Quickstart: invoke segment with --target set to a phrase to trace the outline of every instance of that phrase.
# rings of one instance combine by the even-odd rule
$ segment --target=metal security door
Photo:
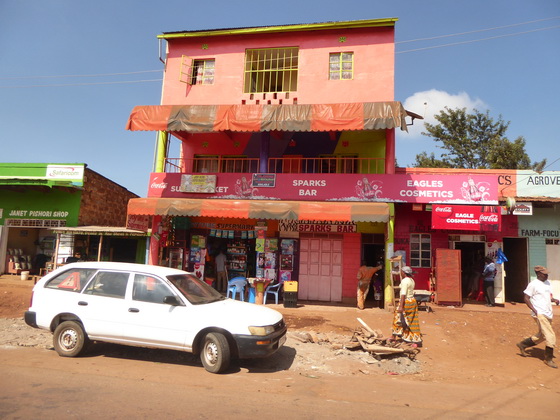
[[[298,297],[303,300],[313,300],[334,302],[338,302],[342,301],[342,240],[338,239],[322,238],[301,238],[299,285]]]

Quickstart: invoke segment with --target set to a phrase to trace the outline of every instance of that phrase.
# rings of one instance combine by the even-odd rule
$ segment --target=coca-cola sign
[[[499,231],[501,228],[501,214],[498,206],[457,205],[436,205],[432,206],[432,229],[480,231]]]

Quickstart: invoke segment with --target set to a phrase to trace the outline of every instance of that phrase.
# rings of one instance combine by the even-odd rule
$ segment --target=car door
[[[128,272],[104,270],[99,270],[84,290],[77,304],[82,307],[82,321],[89,337],[93,339],[105,339],[115,341],[122,339],[122,336],[128,308],[125,298],[128,285],[128,279],[132,275]]]
[[[124,340],[132,344],[152,345],[160,347],[183,349],[190,324],[189,319],[189,308],[182,303],[178,307],[164,302],[165,296],[174,296],[180,301],[179,296],[162,280],[152,275],[135,273],[132,283],[132,298],[128,301],[126,326],[124,330]]]

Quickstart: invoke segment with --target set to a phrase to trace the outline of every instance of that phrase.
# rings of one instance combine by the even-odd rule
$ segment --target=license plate
[[[287,336],[285,335],[281,337],[278,343],[278,347],[280,347],[286,342]]]

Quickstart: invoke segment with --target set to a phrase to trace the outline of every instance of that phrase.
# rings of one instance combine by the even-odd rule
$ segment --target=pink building
[[[213,259],[221,250],[227,254],[228,276],[262,277],[272,281],[297,281],[299,299],[331,302],[356,301],[356,272],[363,258],[370,266],[387,260],[393,247],[393,203],[403,200],[385,193],[395,178],[395,129],[405,130],[417,115],[405,110],[400,102],[394,101],[394,28],[397,18],[355,21],[197,31],[168,32],[158,36],[165,49],[161,105],[135,106],[128,121],[127,129],[157,131],[156,164],[151,175],[148,197],[130,200],[129,218],[152,227],[149,262],[193,270],[210,281],[215,278]],[[383,278],[379,277],[376,303],[382,306]]]

